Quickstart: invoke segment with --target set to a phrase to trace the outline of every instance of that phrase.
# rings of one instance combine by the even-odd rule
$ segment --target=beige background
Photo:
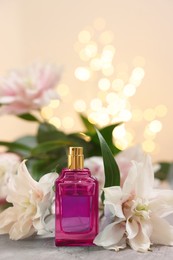
[[[75,112],[72,112],[73,102],[77,97],[81,98],[82,93],[86,93],[85,87],[75,80],[73,71],[79,64],[79,59],[74,51],[73,47],[79,32],[86,26],[90,24],[98,17],[103,17],[107,23],[107,28],[113,31],[115,35],[115,44],[117,51],[116,59],[120,62],[125,62],[131,66],[133,58],[139,55],[145,57],[146,63],[145,69],[146,75],[137,93],[131,100],[134,107],[139,107],[143,109],[161,104],[165,104],[168,109],[168,114],[162,121],[163,125],[163,129],[158,135],[156,140],[160,147],[160,151],[153,155],[154,160],[159,159],[172,160],[172,155],[173,151],[172,144],[173,139],[172,134],[173,130],[172,115],[173,59],[173,53],[172,49],[173,43],[173,0],[167,0],[90,0],[86,1],[76,0],[28,0],[0,0],[0,74],[5,75],[10,68],[22,68],[30,64],[34,61],[52,62],[64,65],[65,71],[62,81],[69,85],[71,94],[63,100],[58,112],[61,117],[66,116],[74,116],[76,124],[74,128],[79,129],[81,127]],[[31,133],[35,131],[35,125],[26,123],[9,116],[0,117],[0,139],[10,140],[24,133]],[[88,92],[87,98],[95,97],[96,89],[92,88]],[[134,123],[131,127],[138,128],[141,132],[141,126]]]

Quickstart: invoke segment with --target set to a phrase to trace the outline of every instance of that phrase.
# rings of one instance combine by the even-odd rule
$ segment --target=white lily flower
[[[121,176],[121,180],[120,185],[122,187],[125,180],[127,176],[132,165],[132,161],[142,162],[146,154],[145,153],[140,145],[135,145],[117,154],[115,158],[119,168]],[[160,165],[158,164],[153,164],[153,165],[154,172],[156,172],[160,169]]]
[[[19,156],[13,153],[0,153],[0,205],[2,200],[2,202],[5,202],[7,195],[7,186],[11,178],[12,177],[17,173],[17,169],[19,165],[20,161],[20,160]]]
[[[54,182],[58,175],[57,173],[50,173],[45,175],[37,182],[33,179],[28,171],[24,161],[20,164],[17,175],[12,178],[9,183],[8,188],[8,192],[7,201],[13,204],[13,206],[8,208],[1,213],[0,214],[0,234],[9,234],[10,238],[14,240],[22,239],[28,237],[37,232],[37,234],[41,234],[45,233],[45,225],[44,221],[45,217],[49,215],[54,194],[53,189]]]
[[[115,156],[115,159],[118,165],[120,171],[121,179],[120,186],[122,186],[128,174],[129,170],[132,165],[132,160],[139,162],[141,162],[145,156],[145,154],[140,145],[136,145],[136,146],[131,147],[119,153]],[[99,183],[99,187],[100,191],[103,189],[105,182],[105,176],[104,171],[103,158],[99,156],[95,156],[85,159],[85,166],[89,168],[91,170],[92,174],[92,175],[96,177]],[[160,167],[160,165],[156,164],[153,165],[154,172],[158,171]]]
[[[0,114],[11,114],[18,115],[29,112],[33,110],[39,110],[46,105],[53,99],[60,99],[55,88],[60,79],[61,73],[61,69],[56,67],[51,64],[34,64],[28,68],[24,70],[18,71],[13,71],[5,78],[0,78],[0,101],[1,105],[0,110]]]
[[[154,172],[150,157],[146,156],[144,161],[139,163],[135,161],[132,161],[132,165],[122,187],[109,187],[104,189],[105,195],[105,216],[107,225],[96,237],[94,241],[96,245],[105,247],[107,249],[111,249],[118,250],[125,247],[127,242],[135,251],[145,252],[149,250],[151,245],[154,244],[173,245],[173,228],[164,218],[173,212],[173,190],[165,190],[153,189],[154,183]]]

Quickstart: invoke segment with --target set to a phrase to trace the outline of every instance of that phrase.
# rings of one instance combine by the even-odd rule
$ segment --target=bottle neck
[[[70,155],[72,154],[68,155],[68,168],[72,170],[78,170],[80,169],[81,171],[84,167],[84,156],[82,155]]]

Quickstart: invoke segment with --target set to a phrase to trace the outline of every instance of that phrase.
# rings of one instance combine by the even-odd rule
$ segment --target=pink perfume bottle
[[[56,200],[55,207],[55,242],[56,246],[88,246],[93,245],[93,241],[98,232],[98,183],[96,179],[91,176],[89,169],[83,167],[84,160],[83,151],[83,147],[69,147],[68,164],[68,168],[63,169],[58,179],[56,180],[55,185]]]

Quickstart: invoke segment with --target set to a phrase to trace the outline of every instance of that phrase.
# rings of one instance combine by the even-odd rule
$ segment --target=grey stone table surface
[[[19,241],[15,241],[9,240],[8,236],[4,235],[0,235],[0,260],[61,260],[119,260],[123,260],[127,258],[130,260],[141,260],[145,259],[150,260],[173,260],[173,247],[161,246],[153,246],[153,251],[146,253],[138,253],[129,248],[127,248],[119,252],[109,251],[99,247],[58,247],[60,248],[54,246],[54,237],[41,238],[39,237],[31,238]]]

